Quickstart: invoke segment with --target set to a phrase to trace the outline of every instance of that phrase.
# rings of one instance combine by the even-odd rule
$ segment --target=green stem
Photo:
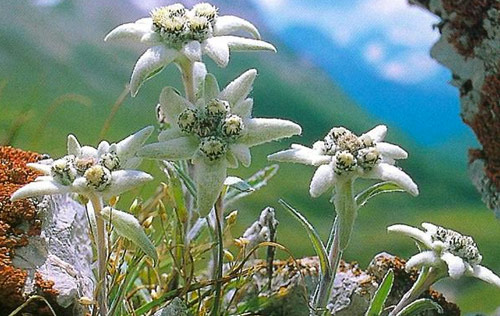
[[[215,278],[216,280],[214,291],[215,291],[214,298],[214,302],[211,314],[211,316],[219,316],[220,303],[221,299],[222,291],[222,287],[223,257],[223,240],[221,220],[222,220],[224,204],[223,206],[223,197],[224,193],[222,192],[219,197],[215,205],[216,229],[217,238],[218,242],[218,249],[216,264],[216,274]]]
[[[183,58],[178,61],[177,65],[181,73],[183,85],[185,90],[185,95],[188,101],[194,104],[196,101],[194,81],[194,63],[187,58]],[[191,224],[194,206],[194,202],[192,197],[186,189],[185,198],[186,204],[189,211],[189,216],[188,222],[185,228],[185,233],[187,234],[191,228]],[[186,161],[187,167],[187,173],[193,180],[194,176],[194,166],[190,161]],[[190,241],[184,236],[185,241],[184,243],[187,247]]]
[[[425,290],[429,289],[430,286],[440,279],[442,275],[438,269],[434,268],[422,267],[422,268],[416,281],[413,285],[411,289],[407,292],[405,294],[400,301],[396,306],[391,312],[388,316],[394,316],[396,315],[407,306],[417,299]]]
[[[186,98],[192,103],[194,104],[196,100],[195,101],[194,72],[194,63],[186,58],[184,59],[183,59],[178,62],[178,66],[180,70],[182,76],[182,80],[185,91]]]
[[[339,246],[341,251],[343,251],[347,248],[352,232],[354,226],[354,222],[357,216],[357,207],[353,192],[353,179],[341,180],[335,187],[334,205],[337,213],[339,240]]]
[[[97,299],[99,310],[99,315],[103,316],[107,316],[107,289],[106,274],[107,256],[105,223],[103,218],[100,216],[102,209],[103,205],[102,198],[95,195],[90,195],[89,198],[93,206],[96,220],[97,231],[96,242],[97,254],[98,266]]]
[[[313,298],[313,305],[314,309],[310,315],[317,315],[322,313],[325,309],[331,295],[335,277],[343,252],[348,245],[355,219],[357,215],[357,208],[354,197],[353,190],[353,179],[345,179],[338,182],[335,188],[334,204],[337,215],[334,223],[332,227],[327,245],[328,257],[331,270],[331,273],[322,275]]]

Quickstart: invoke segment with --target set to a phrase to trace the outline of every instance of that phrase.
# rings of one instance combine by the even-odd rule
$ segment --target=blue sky
[[[420,82],[437,76],[442,69],[429,55],[429,49],[438,38],[439,34],[437,30],[433,30],[432,25],[439,21],[437,17],[419,8],[408,5],[406,0],[339,0],[332,1],[318,0],[311,1],[300,0],[252,0],[261,8],[261,12],[266,16],[266,22],[275,31],[281,30],[293,24],[302,24],[314,26],[322,29],[330,35],[332,41],[342,47],[348,48],[353,46],[357,47],[367,65],[376,69],[382,78],[402,83],[411,84]]]
[[[440,20],[423,9],[408,5],[406,0],[251,0],[259,9],[270,29],[277,34],[301,56],[324,68],[345,91],[376,117],[387,123],[396,125],[405,130],[420,143],[432,145],[439,145],[465,138],[468,142],[472,141],[471,134],[459,117],[459,103],[457,90],[448,84],[451,77],[450,72],[431,58],[429,52],[432,46],[439,39],[439,32],[432,27]],[[297,33],[303,33],[301,38]]]

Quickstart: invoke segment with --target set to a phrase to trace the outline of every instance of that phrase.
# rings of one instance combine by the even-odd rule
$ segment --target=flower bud
[[[224,250],[224,257],[226,260],[226,261],[230,262],[234,261],[234,257],[232,253],[225,249]]]
[[[206,17],[202,16],[193,16],[189,18],[188,22],[190,34],[192,38],[199,41],[203,41],[207,36],[211,30],[211,26],[209,21]]]
[[[208,3],[199,3],[195,5],[194,5],[192,9],[192,12],[197,16],[199,16],[206,17],[212,24],[217,16],[217,13],[218,9],[214,6]]]
[[[197,123],[198,119],[197,111],[192,109],[186,109],[179,115],[177,123],[182,132],[190,133],[192,132]]]
[[[211,99],[207,104],[205,108],[206,110],[207,115],[211,116],[224,117],[226,116],[230,109],[229,104],[227,101],[216,99]]]
[[[370,148],[364,148],[359,150],[357,156],[357,161],[360,166],[366,169],[370,169],[379,161],[380,157],[380,155],[378,151],[373,147],[368,147]]]
[[[103,166],[99,165],[94,165],[85,172],[84,176],[87,181],[87,186],[91,187],[98,191],[102,191],[111,184],[111,174],[109,170]]]
[[[233,211],[228,215],[225,217],[227,225],[232,225],[236,222],[237,218],[238,212],[236,209],[235,211]]]
[[[243,122],[241,118],[239,116],[235,115],[231,115],[231,116],[225,119],[222,128],[223,134],[228,137],[232,137],[240,135],[243,129]]]
[[[53,178],[58,180],[61,184],[66,185],[70,185],[75,179],[77,175],[77,170],[73,167],[74,160],[74,156],[66,156],[62,158],[54,161],[51,167],[51,175]]]
[[[103,154],[100,158],[99,164],[100,164],[105,167],[111,171],[115,170],[120,168],[120,160],[118,156],[115,152],[110,152]]]
[[[215,137],[211,136],[213,137],[207,137],[201,140],[200,149],[209,159],[211,161],[218,159],[224,154],[225,154],[227,145],[221,140],[219,138]]]
[[[357,162],[355,158],[350,152],[346,151],[337,152],[335,156],[334,171],[338,174],[340,174],[347,171],[353,171],[356,166]]]

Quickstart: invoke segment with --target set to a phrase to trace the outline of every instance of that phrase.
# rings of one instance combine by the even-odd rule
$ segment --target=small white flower
[[[138,153],[141,157],[166,160],[192,160],[195,166],[195,180],[197,185],[198,207],[201,214],[207,214],[212,207],[222,189],[227,173],[227,167],[236,168],[239,162],[248,167],[251,161],[251,157],[249,148],[266,142],[296,135],[301,133],[301,126],[287,120],[275,119],[251,118],[251,112],[254,100],[247,98],[257,74],[256,70],[249,70],[233,81],[221,92],[215,79],[211,74],[206,75],[203,90],[203,94],[194,105],[170,87],[165,87],[160,97],[160,107],[164,116],[164,121],[171,126],[159,134],[159,142],[147,145]]]
[[[413,195],[418,195],[418,187],[407,174],[393,165],[396,159],[405,159],[409,155],[402,149],[395,145],[383,142],[387,129],[385,125],[380,125],[358,137],[350,131],[342,127],[333,128],[322,141],[317,142],[310,148],[297,144],[293,144],[291,149],[279,152],[268,156],[268,160],[283,162],[303,163],[308,165],[319,166],[312,179],[310,186],[310,196],[317,197],[331,188],[337,183],[347,179],[354,179],[358,177],[388,181],[392,181]]]
[[[422,223],[425,232],[417,228],[401,224],[389,226],[388,231],[403,234],[412,238],[416,241],[422,252],[410,258],[406,264],[406,269],[409,270],[414,267],[419,267],[426,266],[441,269],[451,277],[457,279],[463,276],[473,276],[500,287],[500,278],[491,271],[485,267],[480,265],[482,257],[474,241],[471,237],[462,235],[458,232],[428,223]]]
[[[263,50],[276,51],[273,45],[260,40],[260,35],[256,27],[246,20],[233,16],[219,16],[216,8],[208,3],[199,3],[190,10],[185,9],[182,4],[175,4],[153,10],[150,18],[142,18],[133,23],[129,23],[118,26],[105,37],[105,41],[112,40],[127,40],[144,43],[151,46],[139,59],[136,64],[131,77],[130,86],[132,95],[135,96],[143,82],[150,78],[172,62],[179,62],[187,58],[190,62],[201,61],[202,54],[206,54],[220,66],[225,67],[229,60],[229,50],[238,51],[246,51]],[[244,31],[252,35],[255,39],[228,35],[240,31]]]
[[[149,174],[135,170],[131,170],[139,165],[142,159],[136,156],[137,151],[141,148],[153,131],[153,127],[147,127],[115,144],[110,144],[105,141],[101,142],[97,149],[89,146],[81,146],[76,138],[72,135],[68,135],[68,155],[50,163],[29,163],[28,166],[44,174],[31,183],[24,186],[12,194],[11,200],[17,200],[29,197],[73,192],[87,196],[93,194],[107,198],[120,194],[153,179]]]

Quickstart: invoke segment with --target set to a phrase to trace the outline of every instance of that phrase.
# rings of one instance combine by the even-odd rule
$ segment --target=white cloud
[[[380,63],[378,67],[382,76],[387,79],[399,82],[405,84],[411,84],[423,81],[435,75],[439,68],[438,63],[429,58],[428,54],[419,52],[414,52],[389,61]]]
[[[432,25],[438,22],[438,18],[427,12],[417,7],[408,5],[406,0],[340,0],[335,2],[312,0],[254,0],[263,10],[271,27],[280,29],[292,24],[300,23],[319,27],[330,34],[333,41],[338,45],[348,48],[358,47],[365,61],[379,71],[381,77],[403,83],[414,83],[427,79],[435,74],[437,65],[427,53],[439,36],[438,31],[433,29]],[[407,76],[414,78],[409,80]]]
[[[287,4],[287,0],[255,0],[259,6],[260,6],[266,9],[266,10],[275,11]]]
[[[385,57],[385,50],[386,50],[383,44],[379,42],[371,42],[366,45],[363,54],[365,60],[371,63],[377,63],[382,61]]]
[[[38,6],[41,6],[46,7],[55,6],[64,1],[62,0],[34,0],[34,4]]]

